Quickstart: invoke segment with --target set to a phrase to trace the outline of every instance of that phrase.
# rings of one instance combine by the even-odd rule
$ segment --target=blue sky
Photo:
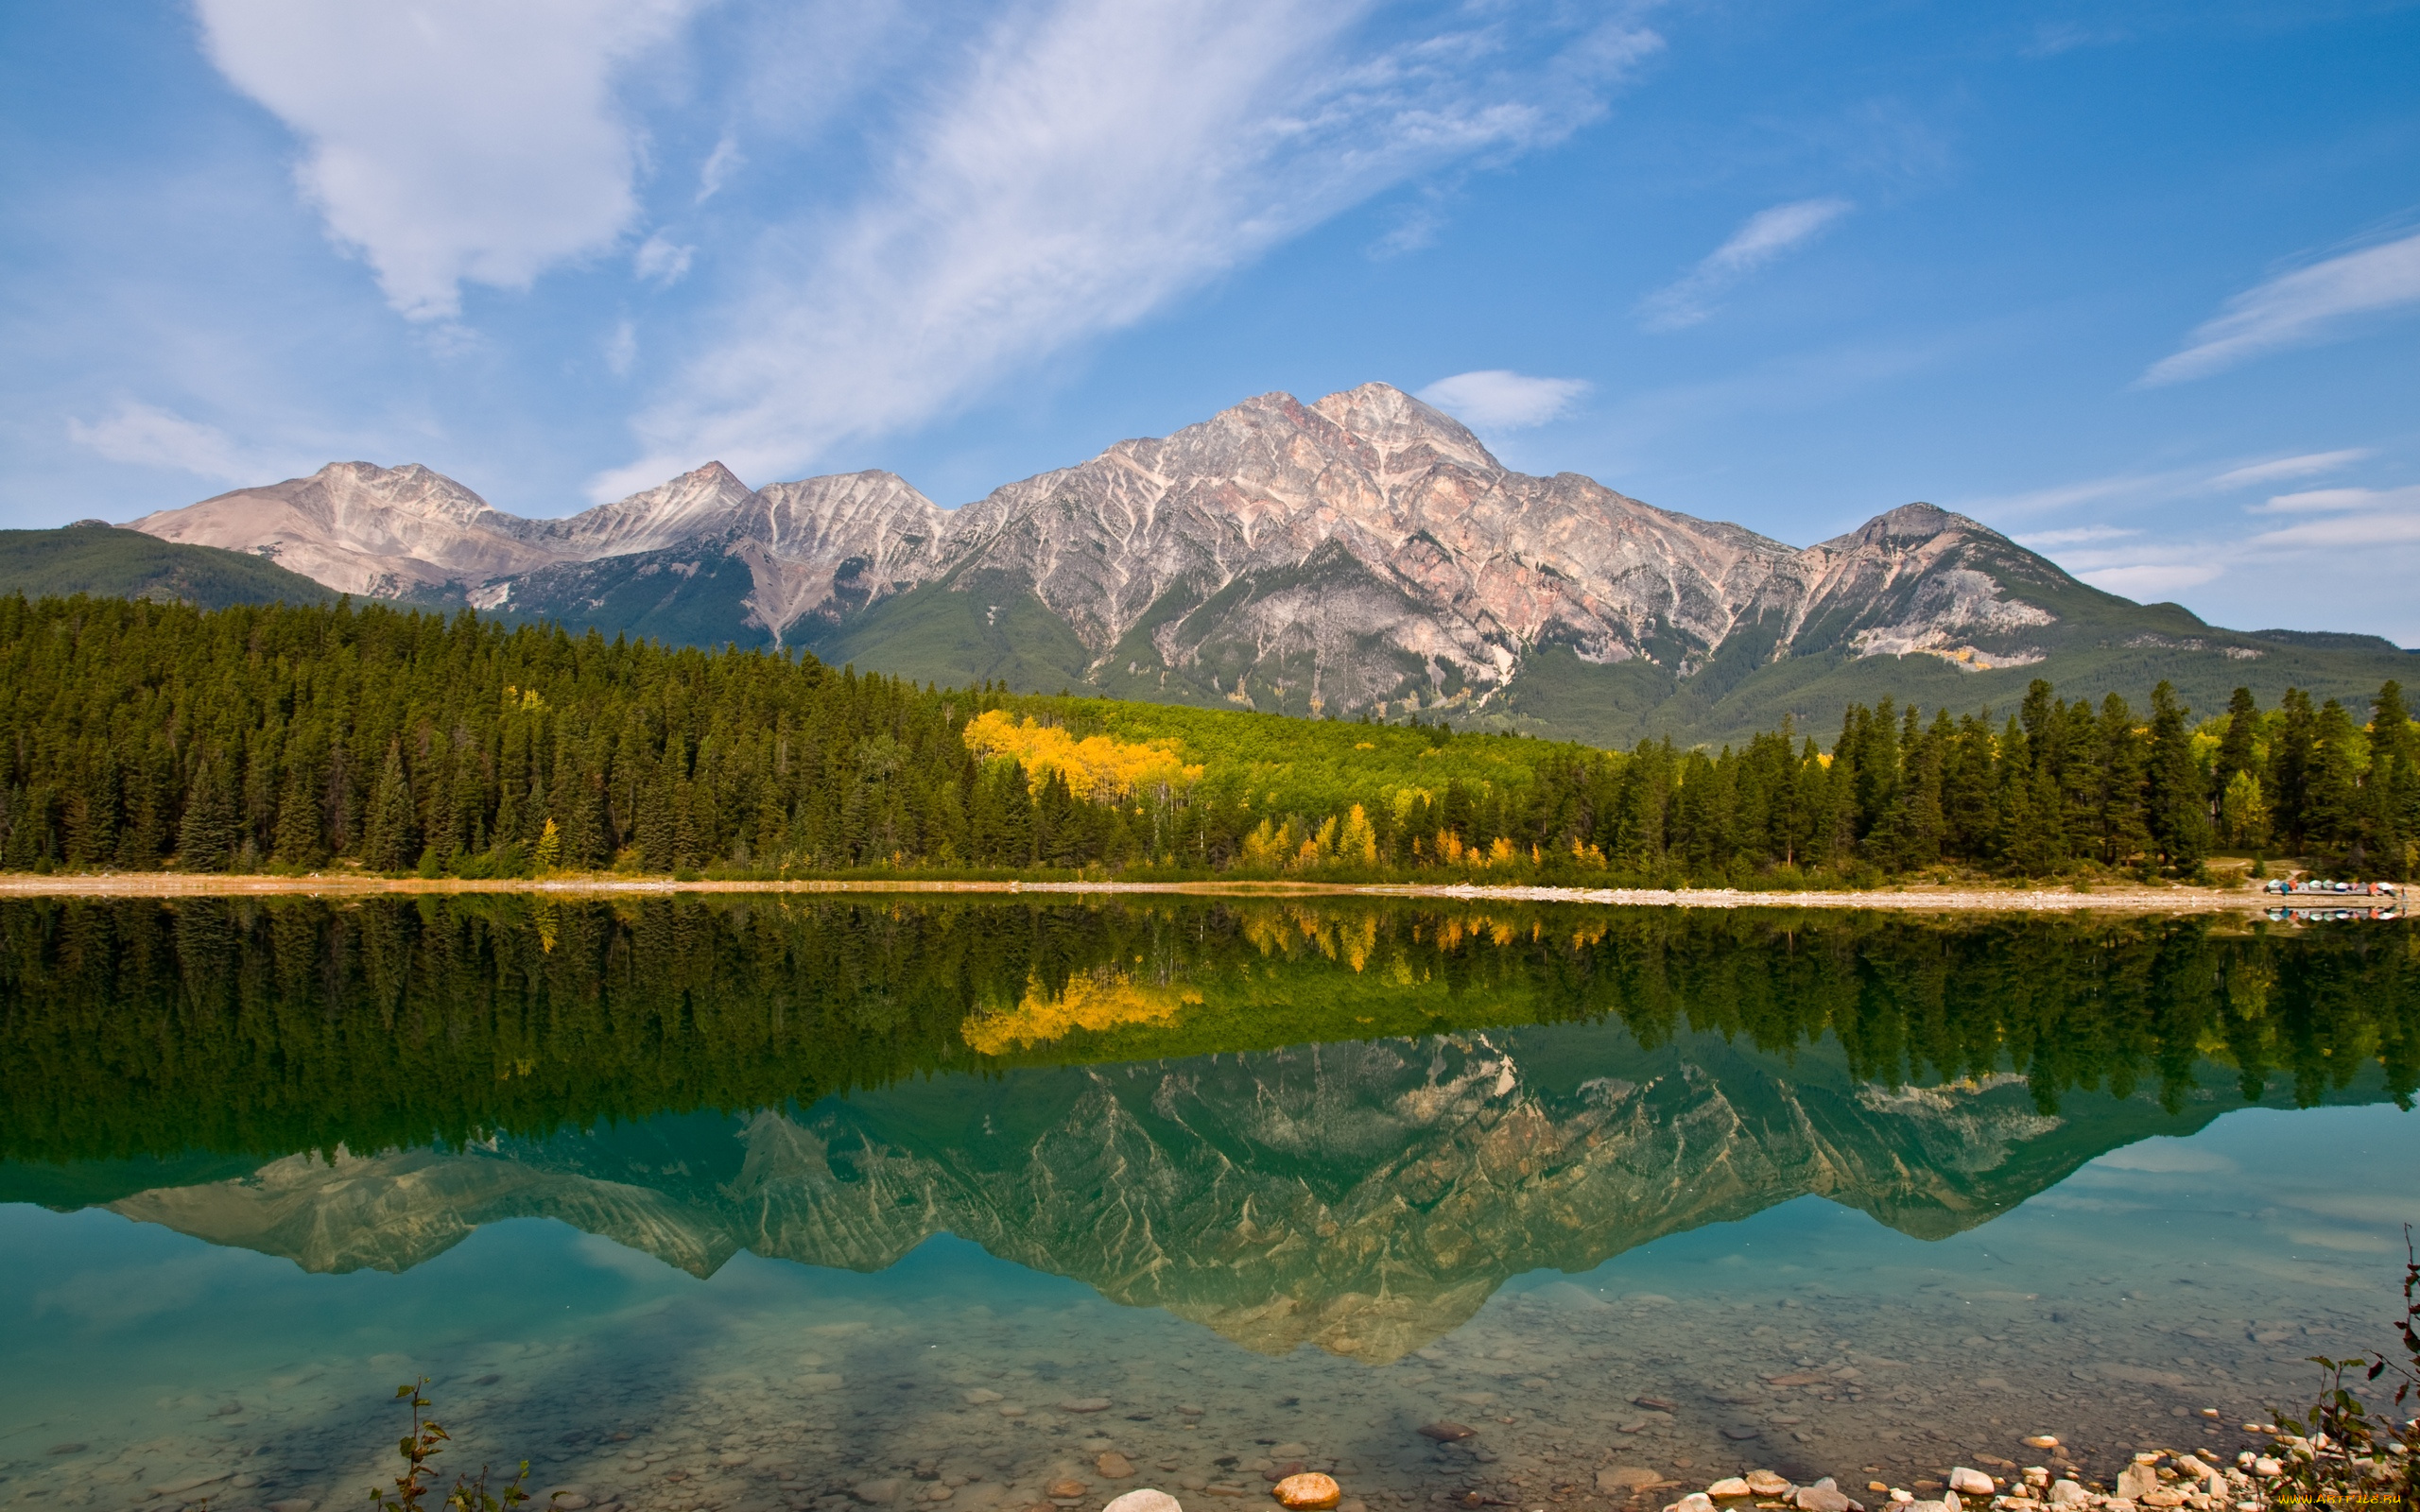
[[[20,526],[135,515],[341,459],[428,463],[517,513],[562,514],[719,456],[752,483],[880,465],[947,504],[1276,388],[1308,398],[1375,378],[1429,394],[1526,471],[1582,471],[1648,502],[1808,543],[1912,498],[1966,510],[2108,588],[2235,624],[2420,636],[2420,6],[2377,2],[1573,4],[1556,0],[1022,0],[1007,5],[648,0],[205,0],[0,9],[0,521]]]

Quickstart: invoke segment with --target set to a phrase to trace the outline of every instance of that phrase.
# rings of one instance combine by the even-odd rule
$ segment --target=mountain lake
[[[2317,1384],[2308,1357],[2392,1346],[2408,1222],[2420,1217],[2420,939],[2404,924],[1615,909],[1375,900],[998,901],[725,895],[583,902],[488,895],[327,902],[299,898],[0,902],[0,1501],[9,1506],[330,1509],[398,1473],[399,1384],[421,1380],[449,1432],[440,1476],[527,1461],[540,1506],[640,1509],[1082,1509],[1135,1486],[1261,1506],[1289,1466],[1333,1472],[1352,1512],[1438,1504],[1650,1510],[1744,1469],[1902,1486],[2041,1463],[2105,1482],[2138,1449],[2232,1456]]]

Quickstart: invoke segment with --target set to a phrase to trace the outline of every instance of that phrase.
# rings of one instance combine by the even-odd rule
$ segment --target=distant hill
[[[245,603],[318,603],[337,596],[329,588],[259,557],[241,552],[171,542],[96,520],[50,530],[0,530],[0,593],[22,593],[30,597],[83,594],[183,602],[204,610]]]
[[[1507,469],[1452,418],[1382,383],[1304,403],[1283,393],[1255,397],[1167,438],[1122,441],[1085,462],[1003,486],[966,507],[945,510],[894,474],[875,471],[752,488],[717,463],[562,521],[516,518],[426,467],[334,463],[311,477],[238,490],[134,523],[160,538],[268,555],[345,591],[703,644],[804,644],[829,660],[950,686],[999,680],[1013,688],[1314,716],[1422,718],[1616,745],[1668,733],[1686,743],[1737,741],[1788,716],[1828,733],[1848,706],[1887,696],[1958,709],[2010,709],[2037,676],[2072,694],[2118,692],[2140,707],[2163,679],[2196,711],[2214,713],[2239,684],[2272,706],[2290,684],[2323,697],[2368,699],[2384,680],[2420,678],[2420,659],[2374,636],[2214,628],[2175,604],[2142,605],[2099,590],[1979,522],[1920,502],[1891,509],[1847,534],[1805,547],[1641,503],[1576,472],[1536,477]]]

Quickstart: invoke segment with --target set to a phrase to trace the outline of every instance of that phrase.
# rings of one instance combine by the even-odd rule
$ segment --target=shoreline
[[[386,895],[517,893],[563,898],[700,894],[1157,895],[1253,898],[1382,897],[1468,902],[1568,903],[1620,907],[1856,909],[1927,913],[2260,913],[2286,901],[2250,887],[2115,886],[2081,893],[2069,888],[1938,885],[1854,890],[1756,891],[1727,888],[1651,889],[1470,884],[1360,884],[1260,881],[1134,882],[827,879],[781,881],[605,877],[494,880],[105,872],[60,876],[0,875],[0,897],[162,897],[265,896],[360,897]],[[2338,906],[2322,898],[2295,901],[2307,907]],[[2360,906],[2348,896],[2340,906]]]

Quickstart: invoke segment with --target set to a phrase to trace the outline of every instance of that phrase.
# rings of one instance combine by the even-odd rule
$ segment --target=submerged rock
[[[1332,1477],[1319,1472],[1305,1472],[1287,1476],[1272,1486],[1272,1496],[1290,1512],[1323,1512],[1338,1505],[1341,1498],[1341,1488]]]

